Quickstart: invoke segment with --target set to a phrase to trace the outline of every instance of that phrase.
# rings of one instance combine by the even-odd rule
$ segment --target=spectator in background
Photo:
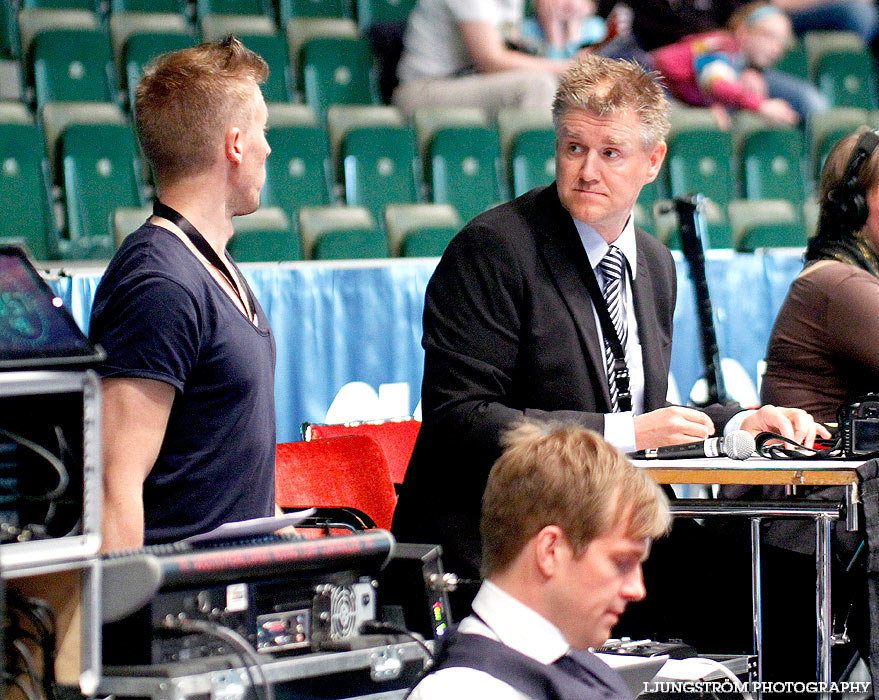
[[[483,108],[491,118],[503,107],[522,107],[550,111],[559,76],[572,65],[572,59],[539,55],[539,49],[523,40],[524,0],[419,0],[410,16],[404,39],[404,46],[397,72],[399,83],[393,95],[393,102],[409,115],[420,107],[443,106],[466,106]],[[553,3],[541,18],[549,22],[547,36],[562,42],[590,10],[591,0],[540,0]]]
[[[868,47],[872,46],[879,32],[879,11],[874,0],[774,0],[775,5],[790,15],[794,30],[798,35],[815,30],[826,30],[849,31],[857,33]]]
[[[539,0],[536,17],[528,17],[524,20],[521,32],[524,41],[532,40],[536,42],[535,47],[540,53],[553,58],[572,58],[585,46],[591,46],[607,39],[611,16],[607,22],[596,14],[596,6],[594,0]]]
[[[809,82],[775,71],[773,75],[766,73],[786,52],[792,37],[790,18],[773,5],[765,2],[754,2],[739,8],[730,18],[728,31],[716,31],[688,36],[673,44],[655,50],[649,55],[652,66],[664,76],[670,94],[686,104],[714,109],[721,127],[726,128],[729,122],[727,110],[745,109],[756,113],[777,124],[795,124],[802,120],[807,121],[814,112],[828,108],[827,100]]]

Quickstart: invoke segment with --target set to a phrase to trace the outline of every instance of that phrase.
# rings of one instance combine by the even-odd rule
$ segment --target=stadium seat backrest
[[[19,240],[25,244],[35,259],[44,260],[49,258],[50,236],[53,230],[43,172],[44,150],[43,139],[38,127],[31,123],[0,123],[0,241]]]
[[[112,64],[108,39],[104,32],[84,30],[54,30],[42,32],[36,36],[32,44],[33,76],[37,104],[41,106],[52,101],[86,101],[107,102],[112,100],[115,81],[111,82]]]
[[[367,435],[378,443],[384,454],[388,464],[392,481],[397,484],[402,484],[422,421],[409,419],[360,422],[333,425],[309,423],[303,424],[303,434],[306,441],[352,435]]]
[[[115,249],[114,211],[117,206],[137,206],[143,204],[139,184],[139,165],[133,133],[125,126],[108,124],[90,125],[77,124],[67,128],[60,139],[60,151],[63,162],[63,175],[68,223],[69,250],[64,255],[69,258],[108,258]]]
[[[380,446],[368,435],[350,435],[307,442],[284,443],[277,445],[276,474],[276,501],[280,508],[298,508],[312,506],[335,507],[353,507],[367,514],[379,528],[390,529],[396,499],[386,459]]]
[[[418,186],[416,182],[417,162],[414,132],[408,126],[375,126],[356,129],[349,132],[343,142],[342,151],[346,200],[349,205],[358,205],[367,207],[377,219],[381,218],[383,209],[389,203],[414,203],[418,195]]]
[[[446,127],[435,131],[430,147],[430,181],[432,188],[432,200],[437,203],[449,203],[456,207],[464,220],[468,220],[503,199],[499,182],[500,170],[500,151],[497,131],[490,127],[471,126],[467,127]]]

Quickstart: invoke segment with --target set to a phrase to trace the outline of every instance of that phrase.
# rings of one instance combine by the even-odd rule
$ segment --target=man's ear
[[[232,163],[241,164],[243,157],[243,153],[242,149],[243,137],[241,129],[237,127],[230,127],[226,133],[224,147],[224,153],[227,160]]]
[[[664,141],[660,141],[651,148],[650,159],[650,164],[645,184],[655,180],[659,173],[663,162],[667,153],[667,143]]]
[[[562,529],[556,525],[548,525],[543,528],[535,535],[534,542],[535,563],[541,574],[547,578],[552,578],[558,569],[560,563],[569,552],[570,546]]]

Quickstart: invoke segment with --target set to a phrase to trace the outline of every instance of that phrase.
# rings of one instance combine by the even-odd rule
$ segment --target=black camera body
[[[848,457],[865,456],[879,451],[879,393],[870,393],[855,399],[841,406],[838,412],[838,427],[843,453]]]

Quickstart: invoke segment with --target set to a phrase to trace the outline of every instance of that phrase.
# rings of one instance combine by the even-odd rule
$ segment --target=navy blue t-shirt
[[[173,385],[176,392],[159,458],[143,484],[146,544],[178,540],[228,522],[274,514],[274,471],[276,442],[274,392],[275,343],[266,316],[254,298],[257,324],[250,322],[186,245],[173,233],[148,223],[126,238],[109,265],[97,289],[90,324],[90,337],[107,351],[107,359],[98,369],[103,378],[137,377],[161,381]]]

